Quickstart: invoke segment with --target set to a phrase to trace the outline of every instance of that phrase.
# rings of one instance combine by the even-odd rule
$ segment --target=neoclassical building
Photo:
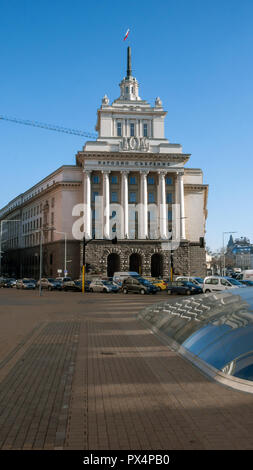
[[[139,83],[132,74],[131,59],[131,48],[127,49],[127,72],[120,84],[120,96],[111,103],[105,94],[97,114],[96,130],[99,135],[95,141],[86,141],[83,150],[76,155],[76,165],[65,165],[13,200],[0,211],[0,220],[2,228],[1,248],[4,253],[2,259],[2,272],[19,275],[38,277],[40,236],[42,232],[43,254],[43,275],[53,276],[67,268],[68,275],[79,277],[83,258],[83,237],[91,242],[86,246],[86,264],[94,272],[110,276],[115,271],[137,271],[145,275],[168,277],[170,269],[172,247],[175,274],[204,275],[206,270],[205,250],[203,243],[207,213],[208,186],[204,183],[201,169],[185,168],[191,155],[183,153],[181,145],[170,143],[164,136],[164,121],[167,113],[163,108],[161,98],[156,98],[153,107],[139,96]],[[111,243],[116,236],[117,244]],[[172,239],[177,242],[169,245]]]
[[[204,275],[206,267],[205,250],[200,240],[204,238],[207,213],[207,200],[208,186],[203,184],[202,170],[185,168],[185,164],[189,161],[190,154],[183,154],[181,145],[170,143],[164,136],[164,122],[166,113],[158,96],[153,107],[140,97],[138,80],[132,75],[131,58],[131,50],[128,46],[127,55],[127,74],[120,83],[120,96],[111,103],[105,94],[102,104],[98,110],[96,128],[98,135],[97,141],[86,142],[83,150],[77,154],[76,161],[83,171],[84,230],[86,239],[97,238],[87,246],[86,260],[89,264],[99,266],[99,271],[110,276],[116,271],[137,271],[147,275],[168,276],[170,269],[170,250],[164,250],[164,241],[169,239],[173,220],[177,226],[177,238],[179,242],[173,252],[175,272]],[[118,244],[113,246],[109,241],[117,234]]]

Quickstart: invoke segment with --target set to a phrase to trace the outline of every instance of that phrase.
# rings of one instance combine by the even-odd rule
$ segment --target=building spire
[[[128,46],[127,51],[127,78],[130,78],[132,75],[131,57],[131,48],[132,47]]]

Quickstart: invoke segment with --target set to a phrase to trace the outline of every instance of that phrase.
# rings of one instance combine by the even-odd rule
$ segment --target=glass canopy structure
[[[243,288],[237,288],[213,294],[194,296],[180,300],[172,299],[146,308],[140,312],[139,317],[168,339],[171,346],[180,352],[187,351],[187,358],[200,360],[227,375],[240,379],[253,382],[253,287]]]

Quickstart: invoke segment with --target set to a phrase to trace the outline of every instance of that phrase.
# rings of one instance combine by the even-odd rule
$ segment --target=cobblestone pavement
[[[162,300],[162,296],[149,296],[114,294],[90,294],[55,292],[44,293],[40,299],[38,293],[0,289],[0,449],[141,449],[145,450],[162,449],[253,449],[253,395],[226,388],[210,380],[165,345],[136,319],[136,314],[143,306]]]

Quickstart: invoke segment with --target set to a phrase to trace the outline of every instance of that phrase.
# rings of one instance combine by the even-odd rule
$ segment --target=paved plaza
[[[86,450],[99,449],[114,450],[123,449],[164,450],[183,449],[253,449],[253,395],[229,389],[212,381],[166,346],[135,317],[138,311],[145,306],[164,299],[164,293],[153,296],[111,294],[47,292],[40,298],[37,291],[26,292],[13,289],[0,289],[0,449],[79,449]]]

